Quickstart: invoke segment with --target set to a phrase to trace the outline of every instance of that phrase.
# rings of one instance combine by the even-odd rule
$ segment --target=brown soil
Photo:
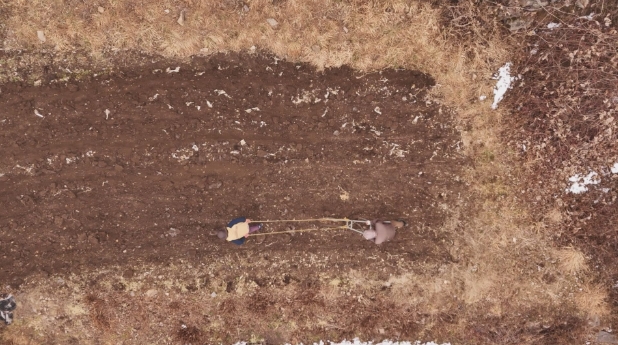
[[[0,94],[0,253],[3,286],[19,287],[32,274],[68,274],[119,264],[130,277],[133,265],[181,260],[197,263],[234,252],[250,259],[259,256],[267,260],[273,252],[292,259],[297,253],[338,254],[336,265],[324,269],[343,271],[367,265],[385,266],[366,256],[400,256],[411,262],[450,261],[443,234],[431,230],[441,226],[450,207],[463,198],[465,187],[458,176],[465,161],[458,152],[459,133],[454,129],[450,113],[425,95],[434,82],[430,77],[419,72],[388,70],[362,76],[345,67],[318,72],[307,65],[287,63],[270,56],[230,55],[194,59],[175,73],[165,72],[178,66],[159,61],[138,69],[83,76],[82,80],[61,81],[51,74],[41,87],[5,84]],[[213,233],[236,215],[259,219],[295,219],[322,217],[376,218],[405,218],[409,225],[391,242],[377,248],[354,232],[342,230],[253,238],[243,247],[219,241]],[[299,224],[268,224],[264,231],[282,230]],[[189,329],[180,338],[197,336]],[[308,273],[296,271],[288,280]]]

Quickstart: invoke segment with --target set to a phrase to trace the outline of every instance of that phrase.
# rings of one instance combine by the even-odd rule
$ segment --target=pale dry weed
[[[576,295],[576,303],[580,311],[584,313],[588,317],[593,317],[595,316],[600,317],[608,315],[610,311],[609,305],[607,301],[608,299],[608,295],[606,290],[603,286],[595,285],[587,285]]]
[[[589,269],[586,262],[586,258],[584,254],[579,250],[575,248],[571,247],[566,247],[556,251],[556,257],[558,258],[560,267],[564,272],[572,275],[587,271]]]

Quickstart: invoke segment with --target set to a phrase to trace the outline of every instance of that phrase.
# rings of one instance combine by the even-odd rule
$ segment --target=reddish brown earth
[[[39,87],[16,84],[3,85],[0,97],[0,260],[3,287],[18,288],[29,275],[76,273],[108,265],[123,265],[131,275],[131,266],[139,262],[159,263],[178,258],[197,263],[235,250],[246,259],[258,255],[268,260],[269,253],[292,257],[299,252],[338,254],[338,265],[332,269],[342,270],[364,265],[365,255],[398,255],[410,261],[449,261],[444,234],[433,231],[442,225],[449,209],[464,197],[465,187],[458,176],[465,161],[459,151],[459,138],[449,111],[425,96],[434,81],[420,72],[387,70],[380,73],[359,74],[345,67],[318,72],[306,65],[288,63],[269,56],[220,55],[209,58],[195,58],[176,73],[165,72],[178,66],[159,61],[136,69],[84,76],[81,80],[57,81],[51,72]],[[281,219],[327,217],[372,218],[405,218],[409,224],[393,241],[378,248],[354,232],[343,230],[252,238],[242,247],[219,241],[212,232],[240,214],[255,219]],[[269,224],[264,231],[285,230],[291,224]]]

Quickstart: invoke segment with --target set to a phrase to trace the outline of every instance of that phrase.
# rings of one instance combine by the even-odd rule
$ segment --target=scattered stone
[[[88,236],[88,242],[94,245],[95,245],[99,244],[99,240],[98,239],[95,235],[92,234]]]
[[[589,2],[589,0],[576,0],[575,3],[576,6],[582,9],[586,8],[588,6]]]
[[[615,335],[605,331],[599,331],[597,334],[596,342],[606,344],[618,344],[618,337]]]
[[[512,18],[507,20],[506,19],[506,24],[510,31],[513,33],[523,30],[527,29],[532,24],[532,20],[531,19],[523,18]]]
[[[179,231],[178,229],[174,228],[170,228],[167,234],[171,237],[176,237],[178,235]]]
[[[184,26],[185,21],[186,17],[186,10],[182,10],[179,15],[177,22],[179,25]]]
[[[13,318],[13,310],[15,310],[17,305],[14,297],[10,294],[2,294],[0,297],[0,320],[4,321],[8,325],[12,324]]]
[[[523,7],[526,11],[533,12],[538,11],[542,9],[546,6],[549,5],[550,0],[520,0],[520,6]]]
[[[63,218],[59,216],[55,216],[57,217],[54,217],[54,224],[59,227],[61,227],[63,224]]]
[[[37,32],[37,36],[39,40],[41,43],[45,43],[46,42],[46,38],[44,32],[40,30],[38,31]]]
[[[269,18],[268,17],[267,22],[273,29],[277,29],[279,25],[278,21],[273,18]]]
[[[209,185],[208,189],[218,189],[222,186],[222,182],[218,181],[220,182],[216,182]]]
[[[216,292],[212,292],[210,296],[213,298],[217,297],[217,296]]]
[[[155,297],[158,293],[159,292],[155,289],[151,289],[147,291],[146,291],[145,295],[150,298]]]

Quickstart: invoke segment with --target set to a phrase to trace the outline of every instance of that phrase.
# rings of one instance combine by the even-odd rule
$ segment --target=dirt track
[[[31,274],[76,272],[110,264],[130,266],[138,261],[163,262],[174,257],[196,262],[231,251],[247,251],[247,257],[269,250],[292,256],[298,251],[339,254],[342,268],[362,264],[363,253],[370,250],[379,255],[400,255],[410,260],[449,260],[441,236],[427,230],[441,226],[449,209],[464,198],[465,187],[457,178],[465,161],[459,153],[459,138],[448,111],[425,97],[432,78],[416,72],[391,70],[360,76],[345,68],[318,73],[308,66],[288,63],[268,56],[227,55],[195,60],[174,72],[176,65],[157,63],[144,69],[85,76],[79,81],[53,82],[54,74],[40,86],[4,85],[0,94],[0,265],[4,282],[16,288]],[[326,216],[358,218],[402,217],[410,224],[395,240],[377,249],[352,231],[324,232],[252,239],[243,248],[218,241],[212,231],[240,214],[256,219],[312,218]],[[284,230],[286,224],[267,226],[265,231]]]

